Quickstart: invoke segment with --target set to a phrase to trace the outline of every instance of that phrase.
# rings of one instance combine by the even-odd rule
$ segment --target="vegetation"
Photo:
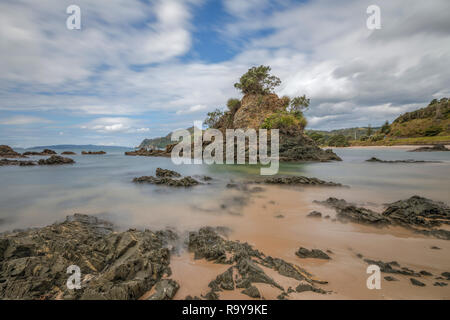
[[[207,113],[207,117],[204,121],[204,125],[205,123],[208,127],[212,128],[216,126],[221,118],[223,117],[224,113],[224,112],[219,109],[217,109],[215,110]]]
[[[234,87],[242,91],[243,94],[268,94],[273,92],[273,89],[281,84],[281,80],[277,77],[270,74],[271,68],[268,66],[264,66],[262,65],[258,67],[253,67],[248,70],[245,74],[241,76],[239,82],[235,83]]]
[[[288,132],[293,129],[294,131],[298,129],[303,130],[307,123],[306,119],[300,111],[295,113],[287,111],[281,111],[283,112],[278,112],[271,115],[265,119],[261,127],[261,128],[266,129],[279,129],[283,132]]]

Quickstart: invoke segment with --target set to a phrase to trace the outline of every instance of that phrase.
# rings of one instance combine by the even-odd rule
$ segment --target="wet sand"
[[[450,245],[448,241],[425,237],[399,227],[392,227],[381,229],[349,223],[333,222],[334,210],[312,203],[313,200],[323,200],[330,196],[338,196],[381,211],[383,201],[368,204],[363,194],[347,189],[305,187],[301,188],[273,186],[264,186],[264,192],[252,194],[248,204],[242,207],[240,216],[224,214],[216,217],[214,226],[225,226],[231,229],[229,239],[249,243],[267,255],[284,259],[305,269],[318,279],[328,281],[327,285],[319,286],[332,293],[326,295],[311,292],[291,293],[288,299],[450,299],[450,287],[434,287],[435,277],[446,271],[450,271]],[[208,292],[208,283],[227,269],[230,265],[219,265],[202,260],[193,260],[193,256],[184,252],[178,257],[173,258],[171,264],[173,272],[172,278],[178,281],[181,287],[175,298],[183,300],[187,294],[199,296]],[[434,275],[419,278],[427,287],[418,287],[411,284],[408,276],[382,273],[381,290],[368,290],[365,283],[369,276],[366,271],[368,264],[356,255],[361,254],[366,258],[387,262],[395,260],[402,266],[418,271],[425,270]],[[332,250],[331,260],[301,259],[294,254],[301,246],[310,249]],[[293,279],[283,277],[268,268],[264,270],[286,289],[290,286],[295,289],[299,282]],[[264,299],[275,299],[282,291],[267,285],[257,285]],[[221,299],[251,299],[236,290],[219,292]],[[330,219],[306,218],[307,214],[313,210],[321,211],[323,215],[331,215]],[[388,282],[382,278],[389,274],[401,281]],[[442,250],[433,250],[430,246],[438,246]]]

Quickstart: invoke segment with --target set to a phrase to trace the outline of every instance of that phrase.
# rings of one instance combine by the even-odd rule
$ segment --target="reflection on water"
[[[244,165],[225,165],[219,166],[193,165],[175,166],[169,158],[128,157],[118,152],[100,156],[73,156],[77,164],[68,166],[0,167],[0,231],[50,224],[76,212],[99,215],[113,221],[122,226],[148,227],[154,229],[172,226],[183,230],[214,223],[220,216],[233,214],[239,216],[241,206],[246,204],[241,198],[246,196],[224,187],[231,180],[254,179],[259,178],[259,167]],[[450,153],[444,152],[418,153],[410,153],[402,149],[337,149],[336,152],[343,158],[344,162],[316,163],[288,163],[280,165],[280,174],[312,176],[345,184],[353,187],[343,193],[348,197],[352,195],[362,201],[370,201],[378,203],[393,201],[416,194],[448,202],[450,186]],[[157,167],[175,170],[185,175],[208,175],[214,178],[210,184],[187,189],[170,189],[165,187],[148,185],[136,185],[131,182],[134,176],[153,175]],[[365,160],[373,156],[386,160],[409,159],[442,161],[441,163],[395,164],[365,163]]]

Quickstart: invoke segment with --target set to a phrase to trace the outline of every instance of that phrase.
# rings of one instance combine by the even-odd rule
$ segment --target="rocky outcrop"
[[[170,144],[166,146],[164,150],[159,149],[155,149],[139,148],[141,149],[135,151],[125,152],[125,155],[130,156],[149,156],[154,157],[152,156],[159,157],[169,157],[171,156],[171,152],[175,144]]]
[[[319,259],[330,260],[331,258],[324,252],[318,249],[314,249],[310,250],[306,249],[307,248],[300,247],[296,253],[295,253],[298,257],[303,258],[312,258]]]
[[[157,168],[156,171],[156,176],[161,178],[162,177],[182,177],[180,176],[182,175],[177,172],[171,170],[159,168]]]
[[[408,151],[410,152],[427,152],[444,151],[450,151],[450,149],[446,148],[445,146],[441,144],[436,144],[438,145],[434,145],[431,147],[421,147],[411,150]]]
[[[73,159],[67,158],[60,156],[54,155],[47,159],[42,159],[38,161],[38,164],[41,165],[57,165],[72,164],[76,162]]]
[[[63,222],[39,229],[0,236],[0,298],[6,299],[137,299],[141,297],[160,281],[163,276],[170,274],[170,253],[166,243],[177,237],[171,231],[159,232],[130,230],[123,232],[115,232],[111,224],[91,216],[76,214],[69,217]],[[66,283],[70,275],[66,270],[71,265],[79,266],[81,273],[81,289],[68,289]],[[166,288],[161,282],[156,291],[161,292],[158,288]],[[166,290],[164,297],[174,296]]]
[[[325,181],[317,178],[312,177],[298,176],[276,176],[278,177],[273,177],[262,180],[255,181],[254,183],[272,184],[287,185],[312,185],[317,186],[338,187],[343,187],[343,185],[339,183]]]
[[[1,159],[0,162],[0,166],[8,166],[12,165],[17,166],[32,166],[36,165],[36,162],[32,161],[16,160]]]
[[[54,155],[58,154],[54,151],[49,149],[44,149],[42,152],[30,151],[23,153],[23,155],[28,156],[43,156]]]
[[[60,154],[64,155],[76,155],[76,153],[71,151],[65,151]]]
[[[317,211],[314,211],[310,212],[307,216],[307,217],[312,218],[320,218],[322,217],[322,213]]]
[[[10,147],[6,145],[0,145],[0,157],[3,158],[26,158],[26,156],[22,155],[19,153],[15,151]]]
[[[257,297],[258,293],[252,288],[255,283],[264,283],[281,290],[284,298],[288,297],[286,290],[272,278],[268,276],[262,267],[269,268],[277,272],[282,276],[291,278],[310,285],[314,288],[319,289],[315,286],[320,283],[324,284],[325,282],[313,279],[312,275],[298,266],[277,258],[273,258],[265,255],[259,251],[252,248],[249,244],[236,241],[224,240],[212,227],[205,227],[196,232],[189,233],[188,250],[193,253],[195,259],[204,259],[217,263],[231,265],[224,273],[219,275],[209,284],[210,290],[204,297],[207,299],[218,299],[221,291],[225,290],[244,289],[244,294]],[[326,293],[326,290],[320,290],[319,293]]]
[[[428,228],[437,227],[443,224],[450,224],[450,207],[445,204],[445,203],[432,200],[418,196],[414,196],[405,200],[401,200],[387,205],[387,207],[383,213],[383,216],[390,218],[389,219],[397,224],[409,226],[414,226]]]
[[[103,155],[107,153],[104,151],[82,151],[81,154],[84,155]]]
[[[414,232],[428,236],[432,236],[441,239],[450,240],[450,231],[443,229],[435,229],[443,224],[450,224],[450,209],[446,204],[417,196],[414,196],[406,200],[401,200],[387,205],[386,209],[381,213],[376,212],[366,208],[358,207],[353,204],[347,203],[344,199],[329,198],[324,201],[313,201],[315,202],[335,209],[337,213],[336,218],[342,222],[351,222],[370,225],[380,227],[384,227],[390,225],[396,225],[404,227],[414,231]]]
[[[386,163],[438,163],[441,161],[433,161],[415,160],[411,159],[403,160],[382,160],[375,157],[373,157],[365,161],[367,162]]]

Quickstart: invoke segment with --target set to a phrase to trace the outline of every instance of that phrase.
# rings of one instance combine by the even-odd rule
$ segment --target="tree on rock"
[[[273,89],[281,84],[281,80],[277,77],[270,74],[271,68],[270,66],[264,66],[262,65],[258,67],[253,67],[248,70],[245,74],[241,76],[239,82],[234,84],[234,87],[242,91],[243,94],[268,94],[273,92]]]

